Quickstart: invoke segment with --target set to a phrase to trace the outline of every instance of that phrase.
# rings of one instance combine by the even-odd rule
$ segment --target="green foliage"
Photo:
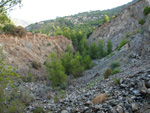
[[[109,19],[108,15],[104,15],[103,23],[105,23],[109,21]]]
[[[42,107],[39,107],[35,109],[34,108],[33,113],[45,113]]]
[[[3,25],[6,23],[10,23],[10,20],[7,15],[7,11],[5,11],[5,8],[0,8],[0,24]]]
[[[7,100],[5,92],[4,94],[5,89],[7,86],[11,86],[13,82],[14,81],[19,78],[19,75],[15,72],[15,68],[14,68],[10,66],[6,65],[5,58],[2,52],[2,48],[0,51],[0,90],[1,88],[0,95],[0,111],[4,112],[2,111],[5,110],[5,106],[6,108],[5,103]]]
[[[104,77],[104,79],[110,78],[108,77],[112,74],[112,70],[109,68],[108,68],[103,75]]]
[[[112,74],[116,74],[120,72],[120,69],[119,68],[115,68],[112,72]]]
[[[55,34],[55,27],[56,29],[58,25],[63,33],[66,27],[70,29],[70,33],[73,30],[78,31],[82,31],[88,38],[92,31],[93,33],[93,28],[97,28],[98,26],[103,24],[103,15],[108,15],[110,17],[117,15],[125,8],[129,5],[133,3],[138,0],[135,0],[131,2],[122,6],[117,7],[112,9],[100,11],[100,10],[95,11],[85,12],[70,16],[65,17],[57,18],[54,20],[49,20],[43,21],[43,24],[38,23],[32,24],[27,27],[28,30],[29,28],[29,31],[40,32],[40,30],[43,34],[47,34],[47,36],[50,32],[51,36],[54,36]],[[92,20],[87,19],[83,19],[84,17],[88,18],[92,18],[90,19]],[[69,38],[65,33],[62,34]],[[67,18],[71,18],[70,20]],[[95,18],[95,19],[91,19],[93,18]],[[69,33],[68,31],[67,33]]]
[[[112,51],[112,42],[110,38],[107,43],[107,52],[109,55]]]
[[[71,60],[71,72],[75,78],[79,77],[83,75],[84,68],[81,64],[79,60],[80,60],[78,55],[77,57]]]
[[[28,72],[28,77],[27,78],[28,82],[30,82],[34,81],[34,77],[31,71]]]
[[[84,58],[83,56],[82,63],[84,67],[84,69],[91,69],[92,67],[92,61],[89,55],[86,55]]]
[[[14,33],[15,31],[15,26],[11,24],[6,24],[3,28],[3,32],[6,33]]]
[[[3,32],[6,33],[10,33],[14,35],[14,36],[18,36],[21,37],[25,35],[26,33],[23,27],[20,26],[16,27],[15,25],[11,24],[6,24],[3,28]]]
[[[73,52],[72,47],[68,44],[66,47],[65,52],[73,53],[71,52]]]
[[[71,61],[73,58],[73,54],[72,54],[68,52],[67,52],[63,54],[61,58],[62,64],[65,69],[66,74],[68,74],[68,75],[72,73],[71,70],[72,65],[71,67]]]
[[[122,79],[119,78],[113,78],[114,83],[116,84],[120,84],[120,80]]]
[[[138,25],[139,24],[143,25],[145,23],[145,19],[142,19],[138,21]]]
[[[90,47],[89,52],[89,56],[90,54],[91,59],[96,59],[97,57],[97,52],[98,54],[97,50],[98,52],[97,47],[97,46],[95,42],[93,42]]]
[[[104,53],[104,49],[103,51],[104,45],[102,38],[100,41],[99,39],[98,46],[98,56],[99,58],[103,58],[105,56]]]
[[[8,104],[7,104],[2,112],[5,113],[23,113],[24,111],[25,106],[24,105],[22,102],[16,99],[12,101]]]
[[[123,38],[121,41],[119,46],[117,47],[118,51],[125,45],[129,42],[129,41]]]
[[[55,88],[55,86],[59,86],[64,83],[65,83],[67,79],[67,75],[65,74],[65,70],[62,64],[62,62],[57,56],[55,52],[52,52],[48,57],[48,59],[46,61],[46,68],[49,73],[48,78],[51,82],[52,80],[52,84]]]
[[[63,31],[59,28],[61,27],[57,27],[57,29],[55,29],[55,36],[59,35],[63,35]]]
[[[144,9],[143,12],[145,16],[149,14],[150,12],[150,8],[148,4]]]
[[[138,28],[136,32],[137,34],[141,32],[140,31]]]
[[[120,63],[116,61],[112,62],[111,61],[110,68],[113,70],[121,65],[120,64]]]
[[[32,65],[33,68],[39,70],[37,69],[41,68],[41,63],[39,61],[39,63],[35,61],[34,62],[33,60]]]

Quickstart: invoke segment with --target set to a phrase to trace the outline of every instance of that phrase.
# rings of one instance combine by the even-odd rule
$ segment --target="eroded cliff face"
[[[50,53],[54,51],[59,55],[57,56],[61,56],[61,55],[65,50],[67,45],[70,45],[73,49],[72,42],[72,41],[67,39],[66,37],[62,36],[51,37],[47,37],[41,34],[36,34],[28,33],[22,38],[18,37],[14,37],[10,34],[4,34],[0,35],[0,46],[3,47],[3,52],[6,57],[6,61],[13,66],[17,68],[18,72],[25,75],[28,73],[29,67],[31,67],[33,61],[35,61],[39,63],[41,63],[42,67],[44,67],[43,64],[44,62],[47,58]],[[41,70],[33,70],[38,73],[41,71],[41,73],[43,73],[41,68]]]
[[[126,8],[116,17],[110,21],[101,26],[97,28],[89,38],[89,44],[93,43],[91,42],[95,42],[97,43],[99,39],[104,39],[105,47],[108,41],[110,38],[113,44],[113,49],[115,49],[119,44],[123,38],[127,38],[125,37],[127,33],[131,36],[136,34],[136,31],[141,29],[141,25],[138,24],[138,21],[143,18],[144,18],[143,10],[146,5],[148,4],[147,0],[139,0],[139,1],[131,5]]]

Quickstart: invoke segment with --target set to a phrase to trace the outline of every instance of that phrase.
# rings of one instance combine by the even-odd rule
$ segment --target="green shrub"
[[[10,33],[14,35],[15,36],[19,36],[20,37],[24,36],[26,32],[25,31],[23,27],[19,26],[17,27],[11,24],[6,24],[3,28],[3,32],[6,33]]]
[[[142,19],[138,21],[138,25],[139,24],[143,25],[145,23],[145,19]]]
[[[21,101],[17,100],[14,100],[10,102],[11,103],[7,105],[4,109],[4,113],[23,113],[24,111],[25,106],[24,105]]]
[[[61,85],[67,81],[67,75],[65,73],[65,69],[63,65],[62,66],[62,61],[60,60],[55,52],[52,52],[48,57],[48,59],[46,61],[46,65],[45,65],[48,72],[49,73],[47,77],[48,77],[48,78],[52,83],[53,87],[61,86]]]
[[[38,69],[41,68],[41,63],[39,63],[35,61],[32,62],[32,66],[34,69]]]
[[[138,28],[136,32],[137,34],[141,32],[140,31]]]
[[[112,62],[111,61],[110,68],[113,70],[121,65],[120,64],[120,63],[116,61]]]
[[[129,41],[123,38],[121,41],[119,46],[117,47],[118,51],[126,44],[129,42]]]
[[[112,74],[116,74],[120,72],[120,69],[119,68],[115,68],[112,72]]]
[[[34,79],[33,75],[31,71],[28,72],[28,77],[27,78],[28,82],[32,82]]]
[[[113,78],[114,83],[116,84],[120,84],[120,80],[122,79],[119,78]]]
[[[104,77],[104,79],[110,78],[108,77],[112,74],[112,70],[109,68],[108,68],[103,75]]]
[[[143,12],[145,16],[149,14],[150,12],[150,8],[148,4],[144,9]]]
[[[39,107],[35,109],[34,108],[33,113],[45,113],[42,107]]]
[[[3,32],[6,33],[14,33],[15,31],[15,26],[11,24],[6,24],[3,28]]]

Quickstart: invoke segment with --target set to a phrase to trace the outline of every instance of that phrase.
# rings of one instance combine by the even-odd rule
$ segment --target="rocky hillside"
[[[108,15],[110,17],[119,14],[124,8],[133,3],[137,1],[138,0],[133,0],[133,1],[127,4],[111,9],[100,11],[101,10],[95,11],[85,12],[74,15],[63,17],[58,18],[53,20],[50,20],[42,21],[38,23],[32,24],[26,27],[26,30],[34,32],[37,32],[49,35],[49,34],[53,36],[54,35],[54,31],[57,27],[58,26],[62,29],[66,28],[64,27],[68,27],[72,30],[82,31],[83,33],[87,35],[88,33],[93,31],[93,27],[97,27],[99,25],[103,23],[103,19],[104,15]]]
[[[28,33],[22,38],[18,37],[14,37],[10,34],[1,34],[0,37],[0,46],[3,47],[4,54],[6,57],[7,62],[13,66],[16,67],[20,74],[27,75],[28,73],[29,67],[31,67],[34,61],[35,62],[40,63],[42,67],[43,65],[43,64],[46,59],[51,52],[56,51],[59,56],[65,51],[66,45],[70,45],[73,49],[72,43],[73,42],[67,39],[67,38],[63,36],[49,37],[43,36],[45,35],[37,34]],[[42,70],[44,68],[40,67],[42,68],[37,70],[35,69],[32,70],[36,73],[39,72],[42,74],[38,74],[42,76],[44,74]]]
[[[25,110],[26,113],[31,113],[36,110],[37,111],[53,113],[150,113],[150,36],[150,14],[144,17],[143,11],[144,7],[148,4],[150,5],[150,1],[144,0],[139,0],[139,1],[129,6],[125,9],[115,18],[109,22],[103,25],[98,27],[89,38],[89,45],[93,42],[98,42],[98,40],[103,39],[105,44],[110,38],[113,44],[113,52],[104,58],[95,60],[93,61],[95,65],[92,69],[85,71],[84,76],[80,77],[76,79],[72,79],[68,78],[69,84],[67,88],[64,88],[64,90],[54,89],[50,85],[42,83],[36,82],[16,82],[15,85],[18,89],[15,95],[21,95],[20,98],[23,94],[25,95],[23,99],[26,105]],[[10,64],[15,65],[19,69],[23,68],[28,68],[33,60],[43,63],[48,54],[53,51],[57,51],[59,56],[65,49],[65,45],[69,44],[72,45],[71,41],[62,36],[54,37],[45,37],[44,35],[28,33],[24,38],[13,37],[10,35],[1,35],[0,41],[1,43],[0,45],[4,47],[4,53],[8,60]],[[116,73],[111,72],[109,77],[106,79],[104,79],[104,74],[107,69],[113,69],[118,62],[119,64],[117,67],[118,72]],[[122,39],[128,40],[128,42],[119,49],[116,49],[119,45]],[[144,24],[138,24],[140,19],[144,19]],[[35,74],[40,75],[44,74],[40,70]],[[11,88],[7,88],[6,91],[10,91]]]
[[[105,45],[108,40],[111,39],[113,44],[113,49],[115,49],[120,43],[123,38],[127,38],[136,35],[138,30],[143,34],[146,28],[144,28],[149,26],[145,25],[141,26],[138,22],[140,20],[145,17],[144,16],[143,11],[145,6],[147,3],[146,1],[140,0],[139,1],[129,6],[124,10],[116,17],[112,20],[97,28],[88,39],[90,44],[93,42],[98,42],[98,40],[103,39],[104,39]]]

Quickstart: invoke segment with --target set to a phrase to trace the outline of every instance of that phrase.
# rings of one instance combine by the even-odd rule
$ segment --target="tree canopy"
[[[2,8],[5,8],[5,10],[9,10],[14,9],[12,8],[19,4],[21,5],[22,1],[23,0],[2,0],[0,3],[0,12],[2,12]]]

